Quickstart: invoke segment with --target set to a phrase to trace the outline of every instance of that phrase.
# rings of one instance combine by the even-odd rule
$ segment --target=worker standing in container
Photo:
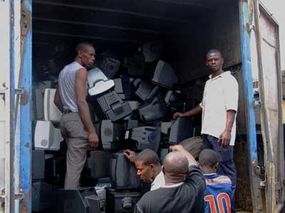
[[[87,68],[94,64],[95,60],[95,49],[91,43],[82,42],[77,45],[76,50],[76,56],[74,61],[63,68],[59,75],[58,85],[55,96],[54,101],[56,105],[63,113],[60,124],[61,132],[67,145],[66,162],[66,171],[64,187],[66,189],[75,189],[79,187],[80,177],[82,171],[86,160],[86,155],[88,144],[93,148],[97,148],[99,141],[96,131],[92,123],[88,105],[86,101],[87,91]]]
[[[202,124],[201,133],[203,137],[204,148],[209,148],[214,150],[221,156],[221,160],[218,173],[228,176],[231,180],[234,193],[236,186],[236,171],[233,156],[233,150],[236,134],[236,117],[238,105],[238,84],[235,78],[231,75],[230,71],[223,71],[223,66],[224,60],[220,51],[216,49],[210,49],[206,56],[206,64],[212,73],[205,85],[202,102],[194,108],[184,113],[180,112],[174,113],[173,118],[182,117],[190,117],[202,113]]]

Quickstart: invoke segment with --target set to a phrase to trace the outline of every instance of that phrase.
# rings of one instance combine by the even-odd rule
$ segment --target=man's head
[[[206,57],[206,63],[207,67],[211,70],[212,73],[216,73],[217,72],[222,71],[224,60],[220,51],[216,49],[212,49],[208,51]]]
[[[205,149],[200,153],[199,158],[199,165],[201,169],[204,174],[217,172],[218,166],[220,161],[220,157],[218,153],[213,150],[209,149]]]
[[[143,182],[152,182],[160,171],[161,171],[161,165],[159,161],[158,155],[152,150],[148,149],[145,149],[138,154],[135,159],[135,165],[137,170],[137,174]]]
[[[95,53],[96,55],[95,49],[91,43],[85,42],[80,42],[76,47],[76,54],[77,52],[76,58],[82,66],[87,67],[89,67],[93,65],[95,61]]]
[[[179,152],[170,152],[170,153],[166,155],[163,165],[162,170],[165,176],[166,185],[167,184],[173,184],[185,181],[188,171],[189,162],[188,161],[186,157],[186,156]]]

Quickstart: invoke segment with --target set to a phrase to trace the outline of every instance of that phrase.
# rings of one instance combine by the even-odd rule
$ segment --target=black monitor
[[[140,119],[144,122],[150,122],[161,119],[167,115],[168,109],[161,97],[155,97],[151,102],[146,104],[139,108],[139,111],[138,109]]]
[[[109,119],[113,121],[117,121],[131,114],[132,112],[132,110],[128,102],[124,102],[115,91],[112,91],[98,98],[97,97],[98,104],[99,102],[100,107],[107,117]]]
[[[111,161],[111,183],[113,188],[120,189],[131,189],[138,188],[140,185],[140,181],[136,173],[136,169],[133,163],[129,162],[123,154],[124,153],[113,153]]]
[[[53,212],[53,208],[54,208],[53,204],[56,202],[56,198],[55,196],[57,192],[57,188],[54,186],[46,183],[42,181],[32,182],[32,211],[35,212]]]
[[[173,88],[174,84],[176,84],[178,80],[178,79],[171,65],[161,60],[159,60],[155,69],[154,75],[152,79],[152,82],[166,88]]]
[[[32,153],[32,179],[35,180],[44,179],[45,169],[45,155],[44,150],[33,150]]]
[[[115,123],[110,120],[103,120],[101,121],[100,130],[100,138],[102,143],[103,149],[108,150],[119,150],[121,147],[122,149],[122,140],[124,139],[125,125],[122,123]]]
[[[89,187],[91,188],[85,188],[74,190],[59,190],[58,197],[57,212],[72,213],[100,213],[100,207],[99,200],[96,194],[94,187]]]
[[[188,118],[180,117],[178,117],[173,123],[170,128],[169,143],[172,144],[177,144],[183,140],[187,138],[189,138],[193,136],[193,127],[192,120]]]
[[[122,76],[119,78],[114,79],[115,87],[114,89],[119,96],[124,100],[129,100],[131,98],[132,94],[131,84],[130,79],[128,76]]]
[[[134,208],[139,199],[140,199],[141,195],[138,191],[128,190],[118,190],[110,188],[107,188],[106,191],[106,203],[107,201],[106,209],[106,213],[129,213],[134,211]]]
[[[144,127],[139,127],[131,129],[128,133],[130,133],[129,134],[128,138],[133,140],[136,141],[136,146],[137,150],[142,150],[147,148],[151,149],[156,152],[157,152],[159,147],[161,136],[161,132],[160,127],[148,126],[142,126]]]
[[[141,81],[143,82],[140,82],[137,89],[135,93],[142,101],[146,101],[151,100],[159,93],[159,88],[152,84],[146,81]]]
[[[110,167],[109,167],[111,159],[111,152],[98,150],[93,150],[95,151],[90,151],[90,155],[87,159],[87,167],[89,168],[90,172],[92,178],[98,178],[109,177],[110,175]]]

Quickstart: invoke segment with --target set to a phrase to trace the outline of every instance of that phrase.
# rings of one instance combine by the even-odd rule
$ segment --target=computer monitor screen
[[[159,60],[156,67],[153,78],[152,77],[152,82],[166,88],[171,88],[177,83],[178,79],[171,65],[161,60]]]

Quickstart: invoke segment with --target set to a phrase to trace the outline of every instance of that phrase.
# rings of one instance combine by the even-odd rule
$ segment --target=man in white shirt
[[[137,174],[142,181],[149,183],[151,183],[151,191],[160,188],[160,187],[165,185],[164,175],[163,174],[161,168],[161,163],[160,163],[158,155],[153,150],[147,149],[146,149],[142,151],[138,154],[136,156],[136,153],[128,149],[124,151],[124,153],[125,157],[131,162],[135,164],[137,170]]]
[[[202,113],[202,128],[201,133],[203,136],[204,147],[212,149],[220,154],[221,158],[219,173],[230,177],[233,185],[233,191],[236,186],[236,172],[233,157],[233,147],[235,142],[236,130],[236,115],[238,104],[238,84],[235,78],[231,75],[230,71],[225,71],[222,69],[224,60],[220,51],[212,48],[206,55],[206,64],[212,73],[209,77],[210,78],[206,83],[204,90],[202,102],[194,108],[184,113],[176,112],[173,116],[174,119],[178,117],[190,117]]]

